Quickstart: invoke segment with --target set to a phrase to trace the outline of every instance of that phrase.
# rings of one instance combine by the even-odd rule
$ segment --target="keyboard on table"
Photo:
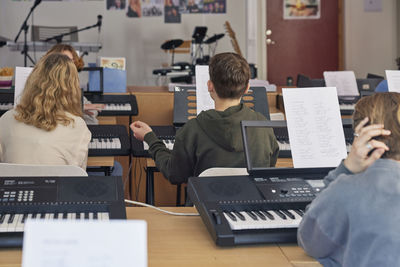
[[[62,219],[71,220],[97,220],[126,219],[122,181],[121,177],[114,176],[106,177],[101,177],[92,176],[88,177],[0,177],[0,247],[21,247],[25,222],[29,219],[58,220]]]
[[[14,93],[13,89],[12,91],[8,89],[3,89],[5,90],[0,90],[0,116],[6,112],[14,107]]]
[[[85,94],[85,97],[94,104],[105,104],[105,108],[99,111],[99,116],[134,116],[138,115],[138,110],[137,103],[135,95],[129,94],[118,95],[116,94],[109,95],[99,94]]]
[[[130,155],[130,146],[129,137],[127,133],[126,127],[122,125],[87,125],[92,134],[92,138],[89,144],[89,149],[88,156],[123,156]]]
[[[357,96],[348,96],[350,97],[342,96],[344,97],[339,97],[339,104],[341,115],[352,115],[354,111],[355,105],[359,99],[359,97]]]
[[[231,246],[245,244],[272,243],[296,242],[296,233],[306,207],[315,197],[323,187],[322,179],[333,168],[297,169],[275,168],[277,169],[266,169],[264,173],[253,174],[249,176],[235,176],[203,177],[190,177],[188,185],[188,195],[195,206],[216,244],[220,246]]]
[[[172,150],[174,145],[175,139],[175,127],[173,126],[151,126],[152,129],[159,139],[162,140],[168,149]],[[138,157],[150,157],[150,154],[148,152],[148,145],[146,142],[142,142],[138,140],[134,137],[133,133],[131,133],[132,153],[133,156]]]

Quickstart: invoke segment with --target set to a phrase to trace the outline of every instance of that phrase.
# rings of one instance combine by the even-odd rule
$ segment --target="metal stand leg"
[[[152,205],[154,205],[154,168],[150,167],[147,167],[146,170],[146,203]]]

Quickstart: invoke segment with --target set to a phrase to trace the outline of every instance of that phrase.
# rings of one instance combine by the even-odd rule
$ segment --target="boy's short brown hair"
[[[219,97],[224,99],[228,98],[237,99],[241,97],[244,93],[248,85],[250,77],[250,71],[249,66],[247,62],[244,58],[237,54],[233,53],[221,53],[212,57],[209,66],[209,73],[211,82],[214,84],[215,90],[218,96]]]
[[[369,118],[368,124],[383,124],[385,129],[390,130],[391,134],[388,136],[380,136],[372,138],[384,142],[389,147],[389,151],[386,151],[381,158],[388,158],[398,160],[400,160],[400,93],[390,92],[386,92],[384,93],[376,93],[370,96],[366,96],[362,98],[357,102],[353,116],[354,129],[365,117]]]

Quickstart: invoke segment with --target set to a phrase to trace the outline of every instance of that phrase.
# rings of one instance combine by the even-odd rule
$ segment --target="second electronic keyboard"
[[[87,125],[92,134],[92,138],[89,144],[89,149],[88,156],[123,156],[130,155],[130,144],[128,134],[125,126],[121,125]]]
[[[151,126],[152,129],[159,139],[162,140],[168,149],[172,150],[174,145],[175,139],[175,127],[173,126]],[[146,142],[142,142],[136,139],[132,132],[131,136],[132,150],[132,155],[136,157],[150,157],[150,156],[148,152],[148,145]]]
[[[277,169],[266,169],[264,174],[247,176],[193,177],[189,179],[188,188],[188,196],[200,214],[204,223],[217,245],[222,246],[230,246],[246,244],[273,243],[296,242],[296,233],[306,207],[324,186],[322,180],[332,168],[298,169],[275,168]]]
[[[101,177],[92,176],[88,177],[0,177],[0,247],[22,247],[22,242],[24,225],[26,220],[31,219],[56,220],[62,219],[71,220],[95,220],[126,219],[122,181],[121,177],[114,176],[106,177]]]
[[[134,116],[138,115],[138,110],[137,103],[135,95],[129,94],[120,94],[122,95],[114,94],[107,95],[101,94],[85,94],[85,97],[94,104],[105,104],[105,108],[99,111],[99,116]]]

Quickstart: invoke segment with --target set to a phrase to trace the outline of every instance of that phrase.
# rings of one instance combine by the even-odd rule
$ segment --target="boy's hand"
[[[140,121],[134,121],[130,126],[134,134],[134,137],[140,141],[143,141],[146,134],[152,131],[151,127],[145,123]]]
[[[349,154],[345,160],[344,163],[347,169],[354,173],[358,173],[363,171],[371,165],[384,154],[384,152],[390,150],[385,143],[372,139],[374,137],[382,135],[390,135],[390,130],[385,130],[383,124],[377,124],[365,126],[368,122],[368,118],[363,119],[355,129],[355,137]]]

